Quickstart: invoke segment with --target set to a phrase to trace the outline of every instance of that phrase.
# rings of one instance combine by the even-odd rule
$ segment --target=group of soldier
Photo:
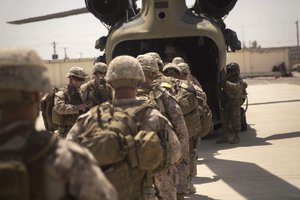
[[[50,120],[55,126],[53,133],[39,132],[34,129],[34,124],[39,112],[39,105],[43,95],[50,92],[51,85],[45,73],[45,66],[34,50],[22,49],[5,49],[0,51],[0,110],[0,160],[5,162],[6,178],[1,171],[1,187],[0,196],[9,199],[22,199],[53,199],[104,199],[153,200],[157,199],[170,200],[183,199],[187,194],[197,192],[191,181],[196,174],[197,147],[202,137],[212,131],[212,114],[207,103],[206,95],[200,84],[192,75],[188,64],[180,57],[174,57],[171,63],[164,63],[159,54],[151,52],[134,57],[125,55],[114,58],[108,66],[104,63],[95,63],[93,70],[93,80],[86,81],[88,77],[83,68],[71,67],[67,75],[69,85],[54,92],[51,112]],[[28,173],[22,185],[12,181],[4,186],[4,178],[10,179],[16,168],[23,163]],[[239,143],[238,134],[240,127],[228,119],[229,127],[223,127],[223,137],[216,143],[227,143],[229,128],[233,129],[235,134],[232,143]],[[225,108],[224,116],[227,118],[238,114],[234,106],[242,101],[232,94],[233,103]],[[242,83],[227,79],[223,88],[226,94],[230,91],[240,91]],[[144,151],[140,144],[152,144],[151,148]],[[153,158],[152,162],[146,162],[144,157]],[[11,187],[21,187],[11,191]],[[45,123],[50,121],[44,118]],[[159,142],[155,143],[157,137]],[[127,130],[126,135],[123,130]],[[142,156],[137,155],[142,152]]]

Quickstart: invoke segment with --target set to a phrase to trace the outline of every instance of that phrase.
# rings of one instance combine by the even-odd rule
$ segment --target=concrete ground
[[[185,199],[214,200],[242,200],[246,199],[257,200],[271,200],[276,199],[280,200],[295,199],[300,200],[300,90],[300,77],[297,73],[298,77],[288,78],[280,78],[276,79],[272,77],[265,78],[245,79],[248,84],[249,106],[246,114],[248,123],[248,131],[240,133],[241,139],[241,143],[237,145],[227,144],[216,144],[215,141],[219,134],[217,133],[204,139],[198,150],[199,158],[197,162],[197,166],[198,176],[193,181],[197,189],[197,193]]]

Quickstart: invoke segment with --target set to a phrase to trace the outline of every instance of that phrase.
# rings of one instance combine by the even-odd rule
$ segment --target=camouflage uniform
[[[45,199],[58,200],[64,198],[72,198],[86,200],[104,199],[109,200],[117,200],[116,191],[104,176],[98,167],[92,155],[85,149],[73,143],[67,143],[64,141],[58,140],[48,133],[36,131],[34,127],[34,119],[20,119],[16,120],[12,119],[4,124],[2,122],[6,120],[4,115],[0,117],[0,136],[1,140],[0,151],[0,161],[7,161],[22,158],[35,144],[29,141],[34,141],[40,146],[51,144],[47,149],[42,157],[31,163],[24,163],[28,169],[30,186],[30,199]],[[34,104],[38,105],[38,99],[24,99],[28,94],[32,95],[50,91],[50,85],[48,77],[43,73],[46,69],[42,61],[33,50],[21,49],[4,49],[0,51],[0,93],[1,97],[0,102],[0,110],[4,113],[12,109],[20,109],[23,107],[26,109],[34,108]],[[34,152],[35,157],[43,152]],[[4,193],[0,193],[0,199],[3,197]],[[9,157],[11,151],[13,156]],[[27,147],[25,152],[23,147]],[[29,114],[33,111],[28,110]],[[50,138],[44,141],[45,138]],[[5,186],[1,185],[1,188]]]
[[[184,194],[187,192],[188,182],[188,162],[189,158],[188,154],[189,150],[188,137],[189,139],[188,132],[181,109],[177,103],[175,98],[164,88],[157,85],[149,85],[141,84],[137,91],[137,96],[139,100],[145,101],[151,104],[155,104],[154,107],[160,111],[163,115],[169,119],[173,126],[176,134],[180,142],[181,146],[181,150],[182,158],[181,162],[176,165],[178,169],[179,179],[179,183],[177,187],[177,193]],[[158,72],[158,67],[154,59],[153,61],[148,55],[142,55],[137,58],[141,64],[144,72],[149,73],[147,72],[153,73],[154,77]],[[164,180],[164,177],[159,179]],[[162,190],[159,187],[158,190]]]
[[[74,124],[77,118],[86,111],[81,110],[80,105],[84,104],[79,90],[75,86],[70,83],[68,86],[61,89],[56,93],[55,94],[54,102],[53,113],[52,119],[54,123],[58,125],[58,132],[60,137],[65,138],[67,133],[71,128]],[[72,67],[69,71],[68,76],[66,77],[75,76],[84,80],[86,76],[86,75],[82,68],[76,67]]]
[[[101,77],[98,77],[97,73],[106,74],[107,70],[107,67],[105,63],[96,63],[93,70],[94,78],[81,86],[81,91],[82,99],[84,100],[85,104],[89,106],[89,108],[100,104],[104,102],[112,99],[112,93],[111,88],[107,85],[105,80]]]
[[[229,143],[235,144],[240,142],[239,133],[241,130],[241,117],[240,108],[244,101],[244,96],[246,92],[245,88],[248,86],[244,83],[240,76],[239,67],[237,63],[231,63],[226,66],[227,75],[227,79],[222,86],[221,90],[224,95],[222,110],[222,137],[216,143],[225,143],[229,142],[228,139],[230,128],[234,135],[233,140]]]
[[[179,80],[175,78],[178,77],[178,73],[176,74],[169,73],[169,70],[173,70],[179,72],[181,78],[183,79],[182,72],[186,73],[186,79],[190,72],[188,65],[185,63],[183,59],[179,57],[175,57],[172,62],[172,64],[168,64],[163,68],[164,73],[168,73],[169,77],[175,75],[175,77],[171,77],[168,79],[163,80],[165,81],[169,81],[170,85],[173,89],[173,93],[175,96],[179,90],[180,93],[181,88],[190,92],[194,93],[197,100],[197,112],[199,113],[192,117],[199,117],[199,124],[192,124],[187,128],[192,128],[194,125],[197,130],[197,134],[189,137],[189,162],[188,185],[188,192],[192,193],[196,192],[196,188],[192,185],[192,178],[197,175],[197,166],[196,162],[198,158],[197,151],[197,147],[199,146],[201,138],[200,139],[200,134],[202,130],[202,123],[200,125],[201,117],[204,113],[204,104],[208,108],[206,101],[206,95],[201,88],[188,79],[189,80]],[[189,113],[186,114],[189,115]]]
[[[128,56],[121,56],[114,59],[110,64],[106,78],[107,80],[114,90],[122,90],[122,87],[136,88],[139,81],[144,81],[144,76],[140,66],[138,62],[135,58]],[[163,131],[167,133],[168,137],[170,154],[170,161],[173,163],[177,162],[180,158],[181,155],[180,150],[180,144],[177,137],[173,131],[167,119],[160,114],[158,110],[152,109],[148,109],[144,115],[142,122],[143,124],[147,124],[151,129],[157,132]],[[81,116],[77,122],[70,131],[67,137],[67,140],[79,141],[80,136],[85,129],[88,122],[91,117],[89,112],[86,114]],[[113,105],[126,109],[134,106],[139,105],[140,102],[135,98],[131,98],[127,99],[113,99]],[[143,189],[144,199],[151,199],[154,195],[154,191],[151,185],[151,182],[144,182],[145,185]],[[170,181],[165,189],[174,188],[174,181],[170,186]],[[136,187],[143,187],[143,183],[139,183]],[[147,177],[148,175],[151,180],[151,173],[147,173]],[[176,195],[176,190],[174,194]]]

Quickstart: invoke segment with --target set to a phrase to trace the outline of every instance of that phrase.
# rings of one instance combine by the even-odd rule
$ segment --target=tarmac
[[[245,80],[248,84],[247,92],[248,92],[249,105],[246,113],[248,125],[248,130],[240,134],[241,139],[241,143],[236,145],[228,144],[216,144],[215,141],[219,135],[219,131],[203,139],[198,151],[197,171],[198,175],[192,180],[197,190],[196,194],[190,195],[185,199],[198,200],[243,200],[247,199],[252,200],[300,200],[300,90],[300,73],[296,73],[295,77],[289,78],[260,77]],[[43,129],[43,123],[40,116],[37,122],[37,129]]]
[[[248,84],[247,93],[248,91],[249,105],[246,114],[248,126],[247,131],[240,133],[241,143],[236,145],[230,144],[216,144],[215,141],[219,135],[219,131],[203,139],[201,144],[198,149],[198,154],[197,169],[198,175],[192,180],[197,190],[196,194],[188,196],[186,199],[209,200],[242,200],[246,199],[253,200],[299,200],[300,198],[300,93],[300,73],[293,77],[280,78],[268,77],[254,78],[245,80]]]

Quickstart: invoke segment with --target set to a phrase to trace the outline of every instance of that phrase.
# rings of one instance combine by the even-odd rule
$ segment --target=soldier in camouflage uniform
[[[74,124],[79,115],[83,114],[88,110],[88,106],[83,102],[79,89],[82,84],[85,80],[87,75],[82,68],[78,67],[73,67],[69,69],[67,76],[69,80],[69,85],[61,89],[55,94],[53,112],[52,118],[53,122],[58,125],[58,133],[61,138],[65,138],[67,133],[71,128]]]
[[[39,102],[42,93],[50,91],[51,87],[48,78],[45,74],[46,69],[42,61],[37,54],[33,50],[23,49],[0,49],[0,114],[0,172],[0,199],[25,199],[38,200],[45,199],[58,200],[62,199],[95,200],[117,200],[116,191],[108,181],[98,167],[94,158],[86,149],[80,147],[75,143],[58,140],[51,134],[46,132],[39,132],[35,130],[35,121],[38,116],[38,110]],[[25,178],[18,173],[15,183],[13,178],[10,174],[4,173],[6,163],[11,165],[12,161],[24,163],[29,176],[27,185],[21,181]],[[20,189],[27,188],[27,191]]]
[[[174,63],[178,65],[181,71],[181,78],[179,79],[187,80],[191,81],[199,87],[202,88],[201,84],[200,83],[191,73],[190,69],[188,65],[182,57],[175,57],[172,61],[172,63]],[[184,63],[184,65],[181,65],[179,64]]]
[[[163,62],[159,54],[155,52],[149,52],[144,55],[149,55],[153,57],[157,63],[158,67],[160,72],[162,72],[163,66]]]
[[[181,145],[181,150],[182,158],[181,162],[176,165],[178,170],[179,178],[179,183],[177,187],[177,200],[182,199],[187,192],[188,184],[188,162],[189,158],[188,153],[189,151],[188,132],[183,116],[181,109],[177,103],[175,98],[164,88],[163,88],[158,85],[153,84],[154,77],[155,77],[159,70],[156,60],[148,54],[138,56],[137,58],[141,65],[145,75],[145,81],[140,84],[137,92],[137,96],[139,100],[145,101],[153,105],[157,109],[166,117],[169,119],[173,126]],[[165,196],[161,191],[164,191],[160,188],[157,188],[162,197]],[[168,170],[166,170],[164,177],[168,177]],[[169,178],[173,178],[174,175],[170,173]],[[159,179],[159,177],[155,176],[159,180],[166,181],[168,180]]]
[[[140,105],[140,103],[136,97],[136,90],[139,83],[144,81],[144,75],[140,65],[136,58],[129,56],[118,56],[112,60],[108,68],[108,71],[106,77],[106,81],[110,84],[114,91],[113,105],[119,107],[123,109],[127,109],[134,106]],[[151,129],[157,132],[164,131],[167,135],[169,147],[170,159],[171,163],[177,163],[181,156],[180,145],[177,137],[171,127],[170,123],[159,111],[155,109],[149,108],[146,112],[142,121],[143,124],[147,124]],[[80,117],[67,136],[67,140],[72,140],[80,143],[80,135],[87,129],[86,125],[91,118],[92,117],[90,111]],[[136,193],[134,197],[127,197],[130,199],[152,199],[155,193],[151,185],[146,185],[150,188],[143,187],[143,183],[139,183],[135,186],[140,189],[136,191],[143,191],[143,193]],[[173,192],[168,196],[164,197],[164,199],[176,199],[176,190],[175,192],[175,197]],[[166,184],[165,189],[169,189],[170,184],[174,184],[173,181]],[[163,187],[160,184],[159,187]]]
[[[176,79],[179,79],[181,74],[181,70],[180,69],[177,65],[178,64],[171,63],[167,63],[166,65],[165,63],[163,70],[163,74],[168,77],[172,77]]]
[[[240,76],[240,71],[238,63],[231,63],[226,66],[226,79],[221,86],[222,97],[221,102],[222,100],[222,137],[217,140],[218,144],[222,143],[226,143],[230,142],[232,144],[236,144],[240,142],[239,133],[241,130],[241,115],[240,108],[243,103],[245,99],[246,91],[247,84],[244,82]],[[228,139],[229,131],[231,130],[235,137],[230,141]]]
[[[201,137],[208,134],[212,129],[212,127],[211,112],[209,107],[207,104],[207,99],[206,94],[202,89],[202,88],[197,85],[193,79],[193,78],[190,73],[190,69],[188,64],[183,62],[179,62],[177,66],[181,69],[181,74],[180,79],[184,80],[195,89],[196,93],[197,100],[198,100],[200,116],[201,124],[201,130],[199,134],[190,138],[190,163],[189,188],[189,192],[192,193],[196,192],[196,188],[193,186],[192,182],[192,178],[196,176],[197,174],[197,166],[196,162],[198,158],[197,151],[197,147],[200,145],[201,141]],[[210,114],[210,118],[203,123],[202,120],[207,119],[206,116]],[[176,63],[176,59],[181,61],[184,60],[179,57],[173,59],[173,63],[175,59]],[[204,123],[208,123],[209,124],[204,124]]]
[[[107,85],[105,80],[104,78],[106,74],[107,70],[107,66],[105,63],[99,62],[95,64],[93,70],[94,79],[91,80],[81,86],[81,90],[82,98],[86,105],[88,105],[90,109],[91,108],[104,102],[112,99],[112,93],[111,88]]]

